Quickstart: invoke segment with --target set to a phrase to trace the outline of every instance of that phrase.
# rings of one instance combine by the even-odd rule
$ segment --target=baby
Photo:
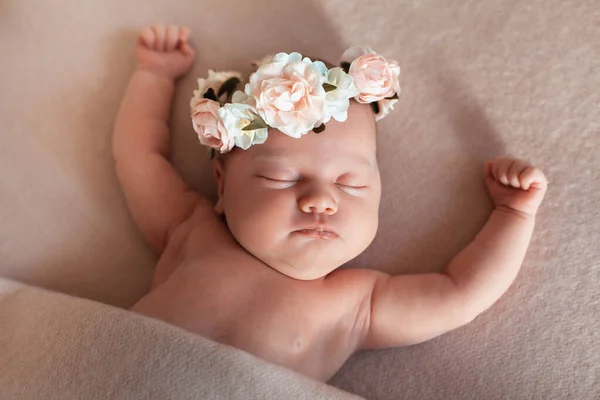
[[[243,92],[232,93],[240,77],[233,73],[223,77],[212,72],[192,101],[194,126],[202,142],[218,153],[213,165],[219,191],[216,205],[189,188],[170,163],[169,113],[176,80],[190,69],[196,54],[187,41],[191,32],[185,27],[157,25],[141,30],[136,47],[137,67],[126,90],[114,131],[114,152],[117,173],[135,222],[158,258],[150,293],[133,306],[132,310],[170,323],[323,381],[329,379],[355,351],[417,344],[464,325],[489,308],[511,285],[521,266],[532,235],[536,213],[548,186],[544,173],[521,160],[502,156],[486,162],[484,177],[495,208],[478,236],[439,273],[391,276],[374,270],[339,268],[367,248],[377,232],[381,186],[376,154],[376,120],[390,110],[397,93],[397,66],[374,53],[359,52],[341,68],[328,69],[324,64],[303,59],[296,53],[281,53],[263,61]],[[378,64],[384,98],[368,92],[369,73],[361,77],[361,62]],[[265,74],[289,71],[275,68],[280,64],[296,68],[290,77],[266,81]],[[288,92],[281,88],[286,79],[296,79]],[[323,83],[315,78],[315,71],[322,71]]]

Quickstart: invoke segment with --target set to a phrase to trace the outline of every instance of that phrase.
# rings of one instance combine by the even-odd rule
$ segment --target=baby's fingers
[[[509,169],[507,174],[507,178],[510,185],[515,188],[522,188],[522,184],[519,178],[521,174],[528,168],[532,166],[523,160],[515,159],[513,164]]]
[[[176,25],[171,25],[167,28],[166,33],[166,43],[165,47],[166,51],[171,51],[175,50],[179,40],[179,29]]]
[[[144,46],[150,49],[154,49],[156,38],[156,37],[153,31],[150,27],[146,27],[141,30],[139,35],[139,39]]]
[[[540,169],[530,166],[520,174],[519,178],[521,186],[524,190],[528,190],[529,188],[544,189],[547,187],[547,179],[544,173]]]
[[[505,185],[509,185],[508,172],[515,162],[515,160],[513,159],[503,159],[502,161],[498,162],[497,172],[495,177],[498,180],[503,184]]]
[[[179,38],[182,43],[187,43],[191,34],[191,30],[188,27],[184,26],[180,28],[179,33]]]
[[[193,57],[195,56],[195,52],[188,42],[189,39],[191,34],[191,30],[185,26],[179,29],[179,38],[180,48],[183,54],[189,56]]]
[[[156,37],[156,44],[154,50],[163,51],[167,50],[166,49],[166,48],[167,29],[165,25],[161,23],[152,26],[152,29]]]

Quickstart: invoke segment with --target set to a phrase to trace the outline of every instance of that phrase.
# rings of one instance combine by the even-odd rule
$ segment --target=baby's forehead
[[[348,148],[329,148],[306,146],[300,146],[293,148],[285,148],[274,146],[269,147],[264,147],[258,151],[248,154],[248,161],[258,166],[263,165],[267,167],[286,169],[286,168],[297,169],[309,169],[317,171],[323,171],[331,169],[339,169],[350,170],[367,169],[372,170],[377,169],[377,161],[375,157],[361,149],[358,152]],[[257,151],[260,146],[256,146]]]

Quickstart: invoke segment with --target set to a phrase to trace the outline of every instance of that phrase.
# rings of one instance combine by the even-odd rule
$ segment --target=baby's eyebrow
[[[352,160],[353,163],[360,166],[366,166],[372,169],[376,168],[375,167],[375,163],[372,161],[362,156],[349,156]]]
[[[340,156],[345,158],[349,165],[353,166],[362,167],[366,167],[370,169],[375,169],[376,163],[361,155],[357,154],[346,154],[340,153]],[[285,156],[280,154],[269,152],[253,155],[253,160],[262,160],[280,162],[286,162],[290,161],[290,156]]]
[[[354,167],[366,167],[370,169],[376,169],[376,162],[360,154],[348,153],[345,154],[340,152],[339,156],[342,157],[347,164]]]
[[[289,160],[289,157],[283,156],[278,154],[270,153],[263,153],[261,154],[253,155],[252,159],[262,159],[270,161],[285,161]]]

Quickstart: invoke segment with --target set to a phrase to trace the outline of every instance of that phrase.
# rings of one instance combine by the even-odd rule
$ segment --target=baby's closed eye
[[[302,178],[295,175],[282,173],[268,172],[270,173],[260,173],[256,175],[267,187],[277,189],[283,189],[291,187],[300,182]],[[358,177],[351,175],[343,175],[331,182],[341,190],[351,195],[359,195],[370,187],[365,182]]]
[[[367,185],[361,180],[354,177],[342,176],[336,180],[336,186],[346,193],[353,195],[357,195],[364,191],[364,190],[368,189],[368,185]]]
[[[351,195],[359,195],[369,187],[365,186],[357,186],[340,184],[336,184],[340,190],[341,190]]]
[[[298,182],[298,181],[295,177],[282,175],[272,174],[258,174],[256,176],[265,182],[268,186],[273,188],[280,189],[288,188],[292,186]]]

